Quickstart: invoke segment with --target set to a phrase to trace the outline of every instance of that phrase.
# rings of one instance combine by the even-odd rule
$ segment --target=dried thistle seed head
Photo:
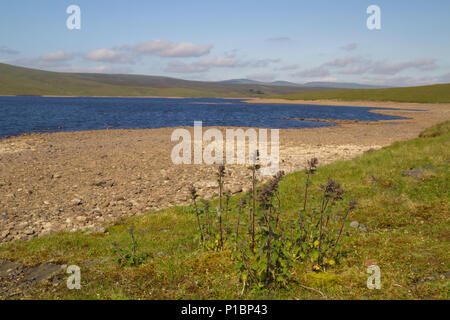
[[[342,196],[344,192],[344,189],[343,189],[339,187],[340,188],[336,190],[334,196],[333,200],[334,198],[334,200],[338,200],[342,199]]]
[[[323,191],[328,195],[332,197],[335,200],[341,199],[344,192],[340,185],[333,180],[329,178],[326,184],[322,186]]]
[[[271,198],[273,194],[271,187],[269,184],[264,184],[257,197],[258,202],[260,203],[262,208],[266,209],[269,207]]]
[[[273,177],[279,182],[285,174],[285,172],[283,171],[278,171],[278,173]]]
[[[225,175],[225,166],[223,165],[219,165],[218,170],[218,177],[223,178]]]
[[[307,174],[314,174],[317,168],[318,163],[318,159],[314,157],[307,161],[307,169],[306,167]]]
[[[191,197],[192,199],[196,199],[198,195],[197,194],[196,187],[195,189],[194,185],[191,185],[189,188],[189,193],[190,191]]]
[[[271,199],[276,191],[277,191],[279,184],[280,181],[284,175],[284,171],[279,171],[267,184],[263,185],[262,189],[258,195],[258,200],[263,208],[268,208],[270,205]]]

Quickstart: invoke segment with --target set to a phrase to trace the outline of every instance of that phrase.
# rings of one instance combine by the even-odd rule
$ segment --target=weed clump
[[[128,267],[139,266],[143,264],[150,256],[150,254],[143,252],[139,251],[139,246],[134,234],[134,229],[130,227],[129,232],[131,238],[131,242],[128,249],[120,248],[116,242],[113,243],[113,254],[117,255],[117,261],[120,267]]]
[[[280,171],[264,184],[258,185],[257,174],[260,167],[256,161],[250,168],[250,190],[233,208],[231,196],[224,192],[225,165],[219,166],[217,175],[218,189],[218,204],[216,208],[217,220],[210,219],[211,215],[209,202],[205,202],[201,208],[197,202],[198,196],[194,187],[190,187],[193,212],[195,212],[200,242],[205,249],[216,251],[231,251],[244,289],[265,290],[277,287],[287,287],[292,277],[293,266],[297,263],[309,263],[313,272],[320,272],[332,267],[339,262],[342,252],[340,245],[348,215],[355,209],[356,201],[350,201],[343,216],[336,214],[334,209],[337,203],[343,201],[344,191],[339,183],[329,178],[320,188],[321,193],[319,207],[308,206],[311,176],[316,172],[318,164],[317,158],[312,158],[307,162],[305,188],[299,203],[298,215],[293,219],[288,219],[283,213],[279,188],[285,173]],[[230,227],[234,223],[236,227]]]

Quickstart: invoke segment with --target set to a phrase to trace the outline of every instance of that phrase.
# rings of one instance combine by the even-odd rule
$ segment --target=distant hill
[[[281,81],[265,82],[248,79],[232,79],[230,80],[220,81],[220,83],[243,84],[253,84],[264,85],[279,86],[302,87],[314,87],[340,89],[358,89],[381,88],[385,88],[388,86],[378,86],[361,84],[357,83],[341,82],[310,82],[302,84],[285,81]]]
[[[321,99],[352,100],[389,101],[418,102],[450,102],[450,84],[416,87],[373,89],[334,89],[334,85],[355,86],[359,84],[323,82],[312,82],[304,84],[297,84],[285,81],[276,81],[268,83],[246,79],[239,79],[216,82],[191,81],[159,76],[120,74],[67,73],[45,71],[14,66],[0,63],[0,95],[45,95],[68,96],[153,96],[168,97],[172,96],[183,97],[276,97],[290,99],[316,100]]]
[[[288,95],[279,96],[279,98],[295,100],[331,100],[354,101],[382,101],[405,102],[434,103],[450,103],[450,84],[439,84],[435,85],[412,87],[389,88],[381,89],[344,89],[315,92],[306,92]]]
[[[368,85],[355,83],[343,82],[309,82],[304,84],[304,86],[311,87],[324,87],[328,88],[345,89],[363,89],[382,88],[388,88],[388,86],[382,86]]]
[[[191,97],[260,97],[293,94],[309,91],[328,90],[330,88],[285,86],[279,85],[272,85],[256,82],[234,83],[191,81],[159,76],[120,74],[69,73],[52,72],[26,68],[0,63],[0,95],[47,95],[70,96],[168,96]]]

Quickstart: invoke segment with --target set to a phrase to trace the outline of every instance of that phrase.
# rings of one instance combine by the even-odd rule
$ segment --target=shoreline
[[[209,198],[215,193],[215,165],[174,165],[171,160],[171,150],[178,142],[170,142],[174,127],[153,129],[119,129],[66,132],[34,133],[0,139],[0,191],[4,196],[0,198],[0,241],[24,240],[59,231],[93,230],[102,231],[103,224],[113,222],[118,219],[168,207],[188,204],[189,186],[193,183],[202,197]],[[410,119],[398,120],[386,120],[371,122],[341,123],[334,126],[296,129],[280,129],[280,169],[288,173],[303,170],[307,159],[318,157],[320,165],[339,160],[350,159],[370,150],[382,148],[395,142],[414,138],[425,129],[450,118],[450,105],[416,104],[427,111],[420,112],[403,110],[413,105],[396,103],[394,110],[377,110],[389,115],[405,116]],[[245,165],[227,165],[230,175],[224,188],[234,194],[246,191],[248,170]],[[377,107],[380,103],[365,102],[366,106]],[[180,127],[192,132],[193,127]]]
[[[355,107],[370,108],[367,112],[388,115],[397,115],[388,112],[394,109],[398,109],[413,112],[427,112],[427,109],[411,109],[410,106],[412,103],[394,102],[390,102],[392,106],[380,106],[385,102],[355,101],[316,100],[295,100],[254,98],[217,98],[220,99],[230,99],[243,100],[244,103],[255,104],[253,103],[270,104],[289,104],[302,105]],[[0,137],[0,142],[5,139],[26,136],[61,133],[92,132],[105,130],[109,131],[114,130],[144,130],[165,129],[188,128],[193,128],[193,126],[176,126],[172,127],[146,128],[106,128],[86,130],[82,130],[64,131],[62,127],[60,130],[52,130],[37,132],[27,132],[16,135]],[[408,116],[400,116],[405,119],[368,120],[370,121],[358,120],[352,120],[325,118],[286,118],[286,120],[305,121],[332,123],[336,126],[348,123],[364,123],[371,124],[391,122],[410,120]],[[124,97],[119,96],[111,98],[154,98],[177,99],[184,99],[184,97]],[[416,106],[441,106],[450,108],[450,104],[430,104],[414,103]],[[282,129],[279,130],[298,130],[319,128],[323,128],[327,126],[319,126],[315,127],[296,128]],[[61,97],[72,98],[71,96],[35,96],[38,97]],[[100,96],[89,96],[88,98],[109,98]],[[81,96],[72,96],[78,98],[84,98]],[[250,127],[257,129],[260,127]],[[274,128],[265,128],[268,129],[276,129]],[[227,126],[231,128],[234,126]]]

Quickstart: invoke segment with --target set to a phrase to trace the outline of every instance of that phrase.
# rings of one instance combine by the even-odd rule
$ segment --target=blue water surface
[[[384,115],[368,112],[376,108],[365,107],[300,105],[288,104],[250,104],[241,99],[193,98],[106,98],[84,97],[50,97],[18,96],[16,97],[0,97],[0,137],[19,135],[24,133],[56,131],[74,131],[104,129],[135,128],[153,128],[187,126],[193,126],[194,121],[203,121],[203,126],[223,126],[277,128],[281,129],[332,126],[333,123],[291,120],[282,118],[306,118],[341,119],[367,121],[405,119],[401,117]]]

